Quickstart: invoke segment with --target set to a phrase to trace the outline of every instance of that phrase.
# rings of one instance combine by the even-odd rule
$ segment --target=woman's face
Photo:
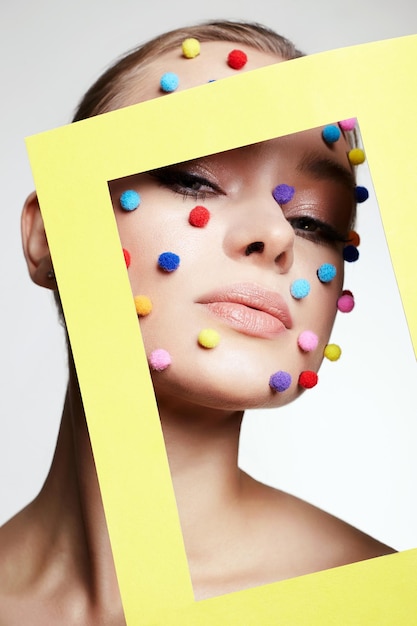
[[[146,295],[152,301],[152,311],[139,319],[147,354],[162,348],[170,354],[172,362],[166,369],[152,373],[159,404],[182,405],[238,410],[287,404],[301,392],[297,379],[303,370],[318,370],[333,324],[343,280],[342,240],[346,238],[352,217],[354,180],[347,156],[349,148],[343,137],[333,144],[324,143],[320,128],[307,131],[111,182],[110,188],[122,245],[130,254],[129,274],[133,295]],[[290,373],[293,381],[285,392],[273,391],[269,384],[270,376],[280,370]],[[129,212],[120,209],[120,195],[127,190],[135,190],[142,196],[139,208]],[[299,334],[307,330],[318,336],[318,347],[309,353],[301,350],[297,342]],[[179,267],[172,272],[163,271],[157,262],[163,252],[174,252],[180,259]],[[214,348],[202,347],[197,340],[202,329],[216,330],[221,340]],[[189,221],[190,211],[197,206],[203,206],[210,213],[206,226],[192,226]],[[302,299],[293,298],[290,291],[292,282],[303,278],[310,283],[310,293]],[[294,187],[294,196],[286,203],[277,203],[272,192],[279,184]],[[187,73],[188,87],[192,77],[194,60],[175,59],[174,70],[180,75]],[[324,263],[336,267],[336,277],[327,284],[318,280],[317,270]],[[224,60],[225,44],[211,44],[214,66]],[[256,51],[258,66],[271,63],[271,56]],[[201,83],[201,74],[197,67],[194,84]],[[170,65],[168,53],[164,66]]]

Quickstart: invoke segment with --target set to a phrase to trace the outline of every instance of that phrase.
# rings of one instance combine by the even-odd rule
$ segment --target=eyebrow
[[[351,170],[330,158],[324,157],[319,152],[308,152],[301,160],[297,167],[298,171],[309,174],[314,178],[331,180],[342,184],[350,190],[353,191],[356,185],[356,180],[354,174]]]

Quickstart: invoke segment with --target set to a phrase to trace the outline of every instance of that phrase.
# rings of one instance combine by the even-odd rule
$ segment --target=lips
[[[197,303],[202,304],[214,315],[233,328],[246,335],[265,338],[272,338],[292,327],[292,321],[288,306],[285,301],[278,293],[266,290],[259,286],[251,283],[240,283],[209,293],[198,299]]]

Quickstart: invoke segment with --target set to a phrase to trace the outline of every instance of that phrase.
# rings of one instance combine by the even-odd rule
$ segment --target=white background
[[[23,137],[68,123],[79,99],[95,78],[120,54],[165,30],[209,19],[247,19],[268,25],[291,39],[308,54],[417,32],[417,3],[413,0],[397,0],[391,3],[378,0],[296,0],[280,1],[211,0],[207,3],[121,0],[16,0],[3,3],[0,20],[1,72],[1,196],[0,259],[1,275],[0,316],[0,524],[38,493],[50,464],[65,391],[66,361],[63,336],[50,293],[31,285],[21,254],[19,224],[21,206],[33,185]],[[337,515],[399,550],[417,546],[417,499],[414,493],[417,475],[417,422],[413,407],[416,367],[375,201],[371,200],[359,207],[360,261],[349,265],[346,286],[354,292],[357,305],[351,314],[339,315],[332,339],[344,349],[341,360],[335,363],[325,362],[320,372],[319,385],[283,411],[249,412],[244,424],[240,464],[259,479],[292,492]],[[355,90],[355,75],[330,76],[336,87],[346,81]],[[371,187],[366,166],[360,168],[360,181]]]

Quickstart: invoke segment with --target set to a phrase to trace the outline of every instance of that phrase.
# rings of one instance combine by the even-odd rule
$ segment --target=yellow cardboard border
[[[72,344],[92,442],[126,618],[128,626],[140,624],[242,626],[280,624],[300,626],[409,624],[417,613],[416,584],[417,550],[410,551],[199,602],[194,600],[159,420],[106,181],[165,165],[253,143],[354,116],[359,120],[391,255],[414,346],[417,342],[417,294],[411,267],[416,223],[414,182],[417,162],[415,147],[417,143],[415,71],[417,64],[417,35],[332,51],[272,66],[123,109],[28,138],[27,145]]]

